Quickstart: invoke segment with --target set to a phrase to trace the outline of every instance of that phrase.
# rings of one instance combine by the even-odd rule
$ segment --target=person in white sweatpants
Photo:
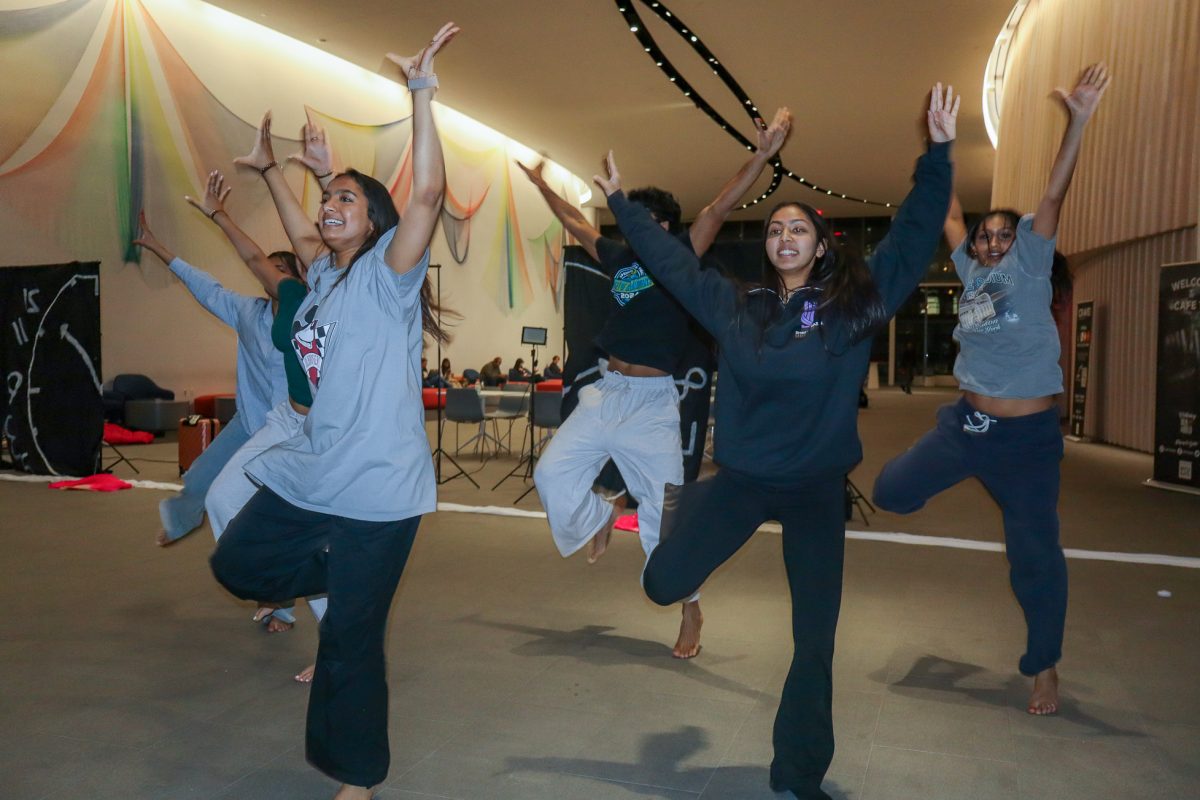
[[[629,377],[608,370],[600,380],[580,390],[578,406],[561,426],[538,461],[534,477],[557,547],[564,558],[573,554],[609,525],[614,506],[591,490],[594,480],[610,457],[614,460],[632,495],[638,499],[638,524],[641,543],[647,559],[658,543],[665,484],[683,484],[683,465],[679,423],[679,395],[672,377]]]
[[[518,164],[565,228],[611,280],[610,289],[615,306],[594,344],[609,357],[602,380],[580,390],[578,406],[564,421],[537,464],[534,477],[557,547],[565,558],[592,541],[591,563],[604,551],[619,506],[592,492],[592,484],[609,458],[615,462],[631,495],[637,499],[639,532],[647,559],[658,544],[667,483],[681,485],[684,477],[679,414],[679,395],[672,377],[690,337],[688,313],[653,279],[654,264],[643,264],[634,250],[602,235],[580,212],[552,189],[543,177],[543,163],[531,167]],[[681,207],[670,193],[653,186],[631,191],[628,200],[645,207],[653,219],[699,257],[710,248],[723,222],[786,140],[791,122],[790,111],[780,107],[770,125],[758,119],[757,150],[686,229],[681,224]],[[697,594],[683,603],[679,637],[672,652],[677,658],[691,658],[699,653],[702,621]]]

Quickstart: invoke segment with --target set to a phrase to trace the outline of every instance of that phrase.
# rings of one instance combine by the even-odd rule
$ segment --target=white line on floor
[[[932,536],[895,532],[846,530],[847,539],[994,552],[1003,552],[1004,547],[1001,543],[949,537]],[[1155,554],[1084,550],[1072,548],[1063,548],[1066,558],[1179,567],[1200,570],[1200,558]],[[443,502],[438,504],[438,511],[457,513],[471,513],[512,517],[545,519],[545,512],[497,506],[473,506]],[[0,473],[0,480],[23,482],[49,482],[59,480],[72,480],[72,478],[4,473]],[[138,480],[128,480],[136,488],[178,491],[183,488],[180,484]],[[780,533],[782,527],[775,523],[765,523],[759,530]]]

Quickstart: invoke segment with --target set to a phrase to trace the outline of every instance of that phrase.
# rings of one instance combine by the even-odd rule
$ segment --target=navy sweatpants
[[[793,657],[781,696],[773,733],[774,756],[770,772],[771,787],[808,800],[826,800],[830,797],[820,787],[834,752],[832,713],[832,663],[842,587],[845,532],[845,478],[841,475],[811,479],[800,485],[784,487],[766,485],[760,479],[723,468],[712,478],[690,483],[667,495],[660,541],[644,568],[643,583],[648,598],[661,605],[673,605],[693,595],[711,573],[744,545],[763,522],[776,519],[783,527],[782,546],[792,605]]]
[[[1059,463],[1064,452],[1057,407],[1026,416],[997,418],[979,412],[962,398],[956,403],[939,408],[936,426],[906,452],[888,462],[876,480],[872,500],[879,507],[898,513],[910,513],[921,508],[931,497],[969,477],[977,477],[1002,509],[1011,585],[1026,618],[1028,646],[1018,665],[1022,674],[1033,675],[1056,664],[1061,655],[1067,600],[1067,567],[1060,543],[1057,507],[1060,480]]]
[[[268,489],[261,488],[226,528],[210,561],[215,578],[238,598],[270,602],[326,593],[330,604],[319,628],[319,645],[307,716],[306,755],[311,764],[338,781],[357,786],[373,786],[385,780],[390,762],[387,728],[387,696],[384,643],[386,621],[395,590],[412,547],[420,516],[392,522],[368,522],[298,509]]]

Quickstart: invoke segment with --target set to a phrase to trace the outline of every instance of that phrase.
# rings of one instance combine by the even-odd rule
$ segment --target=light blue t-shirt
[[[1056,240],[1043,238],[1032,230],[1033,215],[1025,215],[1018,223],[1014,242],[998,265],[989,268],[967,255],[968,240],[963,242],[952,252],[952,259],[964,288],[958,311],[959,322],[952,335],[961,347],[953,370],[961,389],[996,398],[1037,398],[1063,392],[1059,336],[1050,308],[1053,293],[1050,279]]]
[[[367,521],[394,521],[432,512],[436,507],[436,490],[431,454],[425,429],[420,362],[423,335],[420,292],[429,264],[428,250],[412,269],[400,276],[384,261],[384,254],[395,233],[394,228],[383,235],[373,249],[358,259],[344,279],[327,256],[315,262],[307,275],[312,289],[297,311],[293,324],[293,345],[312,386],[314,399],[300,434],[263,452],[246,465],[246,473],[293,505],[313,511]]]
[[[274,347],[271,337],[273,317],[270,303],[266,298],[242,295],[226,289],[210,275],[177,257],[168,266],[183,282],[199,303],[216,317],[233,328],[237,334],[236,386],[238,419],[251,435],[264,425],[268,411],[287,398],[286,378],[282,356]]]

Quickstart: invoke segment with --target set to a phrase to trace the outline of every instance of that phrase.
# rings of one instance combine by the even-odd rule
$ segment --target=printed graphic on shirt
[[[976,276],[965,289],[959,304],[959,325],[964,332],[981,333],[991,333],[1001,330],[1001,320],[1010,323],[1018,323],[1021,317],[1011,307],[1008,288],[1015,285],[1012,276],[1007,273],[993,269]]]
[[[651,278],[647,275],[639,263],[634,263],[617,271],[613,280],[611,291],[618,304],[623,307],[640,293],[649,289],[655,285]]]
[[[292,343],[305,373],[314,389],[319,387],[321,372],[331,333],[336,325],[336,321],[322,324],[316,318],[317,307],[315,306],[305,314],[305,326],[294,321]]]

